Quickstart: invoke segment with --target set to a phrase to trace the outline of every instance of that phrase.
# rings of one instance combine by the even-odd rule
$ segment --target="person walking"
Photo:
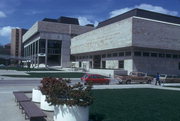
[[[158,72],[156,75],[156,80],[155,84],[156,86],[158,82],[159,85],[161,85],[160,76]]]

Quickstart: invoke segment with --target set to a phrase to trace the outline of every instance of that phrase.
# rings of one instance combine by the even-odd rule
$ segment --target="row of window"
[[[135,51],[134,54],[134,56],[139,56],[150,57],[154,57],[167,58],[176,58],[174,59],[180,58],[180,55],[176,54],[164,53],[159,53],[151,52],[147,52]]]
[[[153,57],[168,58],[172,58],[176,59],[180,58],[180,55],[176,54],[164,53],[147,52],[135,51],[134,54],[134,56],[140,56],[149,57]],[[127,52],[112,53],[105,54],[99,55],[103,58],[118,57],[126,56],[130,56],[132,55],[131,51],[125,51]],[[76,59],[91,59],[94,57],[91,55],[89,56],[77,56]]]

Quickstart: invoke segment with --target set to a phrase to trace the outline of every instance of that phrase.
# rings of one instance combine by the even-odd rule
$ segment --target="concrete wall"
[[[149,74],[154,75],[158,72],[162,74],[175,75],[173,74],[179,75],[180,73],[180,69],[179,71],[178,64],[180,63],[180,59],[175,59],[171,58],[167,59],[161,58],[143,57],[134,57],[133,60],[133,69],[134,71],[138,71],[145,72]]]
[[[133,71],[134,71],[133,66],[133,61],[135,60],[131,59],[126,59],[128,60],[124,60],[124,70],[128,70],[127,71],[128,74]]]
[[[38,32],[38,22],[37,22],[23,35],[23,39],[22,42],[24,42],[36,33]]]
[[[165,49],[176,50],[180,50],[180,24],[178,25],[163,22],[159,22],[154,20],[151,20],[135,17],[133,19],[133,46],[144,47],[152,48]]]
[[[118,60],[107,60],[106,63],[106,68],[111,69],[118,69],[119,64],[118,66],[119,63]]]
[[[51,32],[55,33],[70,34],[74,34],[78,35],[89,31],[94,29],[93,28],[93,27],[86,26],[82,26],[70,24],[59,23],[53,22],[42,21],[38,22],[38,31],[43,32]]]
[[[98,51],[103,50],[113,49],[118,48],[131,46],[132,44],[132,18],[129,18],[124,20],[99,28],[94,30],[80,35],[75,37],[71,40],[71,54],[75,54],[82,53]]]
[[[38,22],[36,22],[26,33],[23,37],[23,42],[27,41],[30,37],[32,37],[35,33],[40,32],[47,32],[54,33],[69,34],[77,35],[90,31],[94,29],[93,27],[86,26],[82,26],[70,24],[58,23],[54,22],[40,21]]]

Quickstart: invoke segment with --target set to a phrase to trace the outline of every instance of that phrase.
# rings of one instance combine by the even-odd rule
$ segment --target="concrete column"
[[[37,64],[39,68],[39,55],[38,57],[39,51],[39,40],[36,41],[38,41],[37,44]]]
[[[36,40],[34,43],[34,63],[36,67],[36,55],[37,57],[36,52],[37,52],[36,47]]]
[[[48,51],[48,39],[46,39],[45,46],[45,66],[47,69],[47,63]]]
[[[62,67],[66,67],[70,66],[70,38],[71,40],[70,36],[66,36],[64,39],[63,41],[62,39],[61,52],[61,65]]]

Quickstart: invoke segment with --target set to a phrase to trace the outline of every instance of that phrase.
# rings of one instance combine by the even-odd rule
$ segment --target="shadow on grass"
[[[93,113],[95,114],[90,114],[90,121],[103,121],[105,119],[105,115],[103,114],[97,113]]]

